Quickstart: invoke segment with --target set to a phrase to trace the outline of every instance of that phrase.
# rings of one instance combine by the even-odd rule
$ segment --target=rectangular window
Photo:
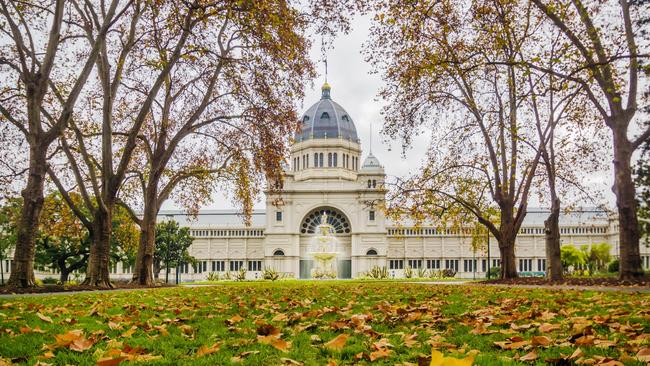
[[[481,262],[481,271],[483,272],[487,272],[487,261],[486,259],[482,259]]]
[[[408,262],[408,266],[413,269],[418,269],[422,268],[422,260],[418,259],[409,259]]]
[[[261,266],[262,261],[258,260],[254,260],[250,261],[249,259],[248,264],[248,270],[251,271],[261,271],[262,265]]]
[[[244,261],[230,261],[230,271],[239,271],[244,265]]]
[[[276,211],[276,222],[281,222],[283,218],[282,217],[282,211]]]
[[[538,267],[538,271],[546,271],[546,259],[538,259],[537,262]]]
[[[369,221],[375,221],[375,212],[376,211],[373,210],[369,211]]]
[[[403,269],[404,267],[404,261],[402,260],[389,260],[389,268],[392,269]]]
[[[225,261],[212,261],[212,271],[215,272],[224,272],[225,270]]]
[[[458,272],[459,264],[459,260],[445,260],[445,268],[448,269],[452,269]]]
[[[427,269],[440,269],[440,260],[438,259],[434,259],[432,260],[427,260],[426,263]]]

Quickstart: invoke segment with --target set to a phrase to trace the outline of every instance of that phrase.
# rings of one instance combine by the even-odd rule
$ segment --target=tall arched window
[[[350,233],[351,228],[348,220],[344,214],[333,208],[319,208],[309,213],[304,219],[299,230],[303,234],[313,234],[317,232],[317,228],[321,223],[324,214],[327,214],[327,223],[332,226],[335,233],[340,234],[346,234]]]
[[[337,167],[337,153],[333,153],[333,167]]]
[[[308,168],[309,168],[309,154],[306,154],[305,157],[305,167]]]
[[[324,155],[323,153],[319,153],[319,167],[323,167],[324,165]]]
[[[367,187],[370,188],[371,188],[371,180],[368,180],[367,183]]]
[[[328,167],[332,167],[332,153],[328,153]]]
[[[314,167],[318,167],[318,161],[319,161],[318,157],[318,153],[314,153]]]
[[[373,179],[372,182],[372,187],[375,188],[376,188],[376,180]]]

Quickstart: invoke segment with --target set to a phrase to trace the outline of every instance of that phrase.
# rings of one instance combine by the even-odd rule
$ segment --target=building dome
[[[310,139],[339,138],[346,140],[350,140],[354,142],[358,142],[358,137],[356,129],[351,117],[340,105],[332,100],[330,96],[331,86],[326,82],[322,87],[322,96],[320,100],[309,108],[303,115],[301,121],[301,130],[296,134],[295,139],[298,142]]]
[[[366,170],[367,169],[372,169],[381,168],[381,165],[378,159],[371,153],[370,153],[363,162],[362,169]]]

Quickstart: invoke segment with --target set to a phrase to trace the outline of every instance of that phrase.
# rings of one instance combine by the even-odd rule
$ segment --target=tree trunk
[[[514,239],[508,240],[499,241],[500,256],[501,262],[500,273],[501,279],[505,279],[516,278],[518,277],[516,266],[515,253],[515,246]]]
[[[136,258],[136,269],[133,276],[133,281],[141,285],[150,286],[154,284],[153,269],[154,259],[156,227],[156,218],[158,211],[157,190],[149,188],[144,196],[144,210],[141,224],[140,241]]]
[[[108,206],[108,212],[101,207],[97,209],[94,215],[93,226],[93,232],[86,278],[83,283],[93,286],[108,288],[114,287],[110,282],[110,248],[112,225],[112,206]]]
[[[29,175],[26,187],[22,190],[23,203],[20,216],[17,227],[17,240],[14,255],[14,259],[8,284],[9,286],[20,287],[29,287],[34,286],[35,282],[34,273],[33,269],[37,234],[39,221],[44,201],[43,191],[45,178],[47,170],[46,153],[47,148],[41,148],[40,144],[34,142],[30,148]]]
[[[65,270],[62,266],[60,269],[61,273],[60,274],[60,280],[61,284],[65,284],[68,280],[69,276],[69,273],[66,268]]]
[[[561,259],[559,222],[560,208],[560,201],[556,196],[553,200],[551,207],[551,211],[548,217],[544,222],[545,230],[545,235],[546,257],[547,262],[546,267],[546,278],[551,281],[560,281],[563,277],[563,271]]]
[[[612,189],[616,197],[616,202],[618,211],[619,227],[619,248],[620,262],[619,279],[627,279],[639,277],[644,275],[641,263],[639,243],[640,235],[636,208],[637,204],[635,194],[635,186],[632,178],[631,157],[633,152],[631,144],[627,138],[626,131],[619,131],[614,128],[614,170],[615,180]]]

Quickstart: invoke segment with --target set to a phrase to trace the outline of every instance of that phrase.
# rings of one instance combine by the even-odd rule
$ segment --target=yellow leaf
[[[43,314],[39,312],[37,312],[36,315],[42,320],[46,322],[51,323],[53,322],[51,318],[50,317]]]
[[[463,359],[459,359],[451,357],[444,357],[442,353],[432,348],[432,354],[430,366],[472,366],[474,359],[474,355],[469,356]]]

